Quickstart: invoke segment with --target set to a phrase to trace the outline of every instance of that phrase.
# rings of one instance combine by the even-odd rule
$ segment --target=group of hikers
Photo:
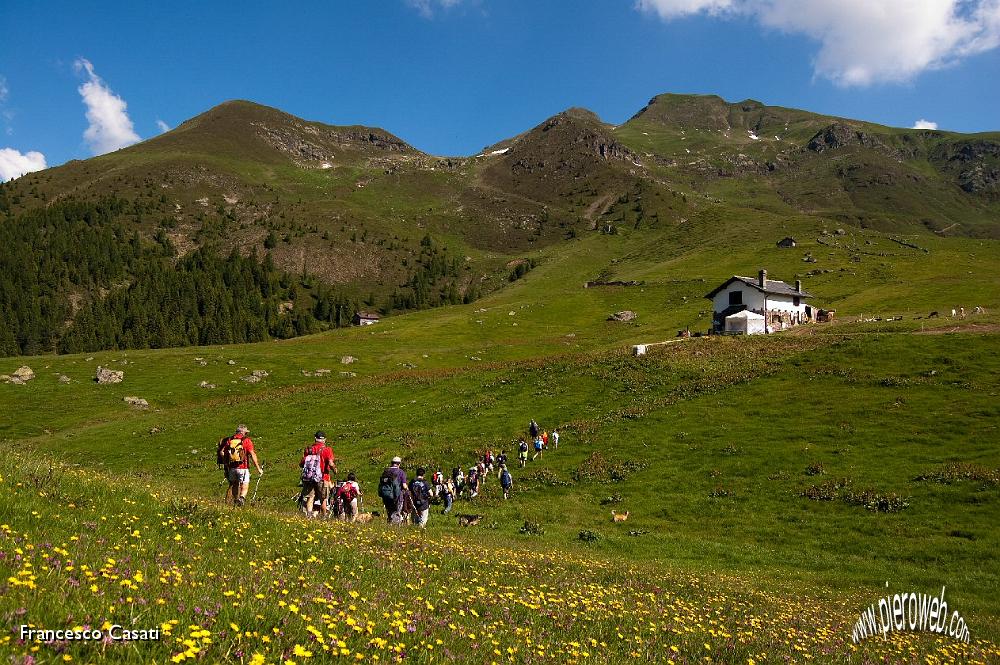
[[[465,474],[460,466],[454,467],[449,478],[440,468],[431,475],[430,482],[425,478],[426,468],[418,467],[413,478],[409,481],[400,457],[394,457],[380,477],[378,490],[389,524],[400,524],[408,521],[419,527],[426,527],[432,502],[436,499],[443,503],[443,515],[451,512],[455,499],[464,496],[473,499],[479,495],[485,482],[495,471],[505,500],[509,499],[513,488],[513,478],[507,465],[508,459],[506,450],[496,455],[488,449]],[[363,494],[355,474],[351,471],[343,481],[334,481],[338,473],[335,455],[323,431],[316,431],[313,443],[304,448],[299,464],[301,471],[301,488],[297,498],[300,509],[307,517],[332,517],[353,522],[359,518]],[[256,467],[259,485],[263,470],[246,425],[240,424],[233,435],[221,438],[217,452],[217,463],[225,472],[228,485],[226,501],[236,506],[245,505],[250,484],[250,463]],[[550,444],[558,449],[559,433],[555,428],[551,434],[541,429],[532,418],[527,432],[535,451],[532,460],[541,456]],[[529,444],[522,436],[518,443],[518,462],[522,469],[528,462]]]

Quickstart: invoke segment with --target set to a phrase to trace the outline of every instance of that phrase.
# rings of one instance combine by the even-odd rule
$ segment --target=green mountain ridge
[[[812,236],[822,229],[848,228],[884,234],[1000,239],[1000,132],[972,135],[895,128],[767,105],[750,99],[730,104],[717,96],[658,95],[623,125],[612,126],[587,109],[570,108],[471,157],[429,156],[383,128],[326,125],[241,99],[221,104],[159,136],[113,153],[36,172],[0,186],[0,224],[24,224],[29,212],[64,203],[92,205],[114,199],[122,234],[134,233],[175,253],[175,261],[201,248],[269,258],[276,269],[301,277],[311,299],[317,283],[338,290],[335,301],[390,313],[476,299],[523,275],[524,267],[574,254],[576,242],[594,235],[636,234],[648,244],[657,271],[668,270],[672,260],[700,244],[722,248],[743,238],[740,270],[752,272],[763,259],[762,250],[785,235]],[[75,300],[102,299],[113,283],[70,288],[52,283],[46,297],[62,301],[61,310],[76,312]],[[593,279],[624,271],[615,263],[594,268]],[[704,268],[720,270],[717,254],[703,256]],[[860,261],[866,250],[855,245],[851,261]]]

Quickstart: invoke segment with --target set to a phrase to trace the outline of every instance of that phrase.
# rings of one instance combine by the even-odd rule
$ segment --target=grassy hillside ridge
[[[805,216],[824,222],[890,230],[994,237],[997,231],[997,134],[970,135],[897,129],[765,105],[749,100],[731,105],[713,96],[660,95],[625,125],[610,127],[586,109],[570,109],[474,157],[433,157],[422,153],[382,128],[337,127],[299,119],[277,110],[244,101],[226,102],[158,137],[114,153],[28,175],[3,186],[0,210],[8,215],[66,198],[115,195],[150,203],[153,210],[137,223],[147,234],[163,227],[184,252],[214,237],[247,252],[275,232],[282,241],[273,251],[278,266],[299,273],[304,264],[325,280],[385,295],[403,282],[419,240],[428,232],[471,260],[468,282],[490,274],[528,248],[558,246],[572,235],[602,230],[619,197],[631,197],[629,221],[648,228],[687,219],[714,200],[743,212],[763,206],[794,224]]]

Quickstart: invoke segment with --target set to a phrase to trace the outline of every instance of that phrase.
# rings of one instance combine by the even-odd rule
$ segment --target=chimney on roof
[[[766,288],[767,272],[764,268],[759,271],[759,285],[761,289]]]
[[[801,293],[802,290],[801,285],[801,280],[796,280],[795,284],[795,288],[796,292]]]

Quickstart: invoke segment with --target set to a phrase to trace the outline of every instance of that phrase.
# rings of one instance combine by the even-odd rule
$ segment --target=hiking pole
[[[258,480],[256,481],[255,488],[253,494],[251,498],[251,504],[255,501],[257,496],[259,485],[263,475],[263,467],[261,467],[261,471],[258,476]]]

